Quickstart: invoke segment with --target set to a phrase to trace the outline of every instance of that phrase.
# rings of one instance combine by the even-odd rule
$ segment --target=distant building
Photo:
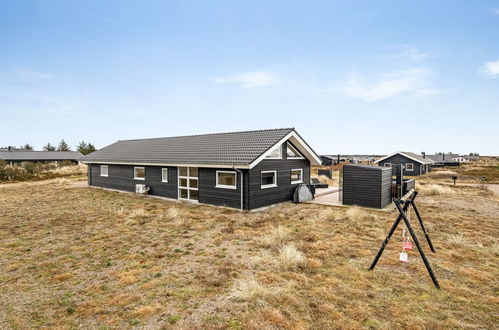
[[[322,166],[328,166],[335,165],[343,163],[354,164],[364,164],[369,165],[374,162],[375,156],[369,155],[322,155],[321,158],[323,162]]]
[[[22,150],[11,148],[4,148],[0,150],[0,159],[5,161],[12,165],[18,164],[24,162],[54,162],[69,161],[74,163],[78,163],[80,159],[83,155],[81,153],[74,151],[38,151]]]
[[[404,169],[404,174],[410,176],[414,176],[421,175],[427,173],[431,171],[431,167],[435,162],[423,153],[420,155],[415,153],[409,152],[397,152],[390,155],[384,157],[375,161],[374,163],[380,166],[388,167],[392,167],[396,165],[402,165]]]

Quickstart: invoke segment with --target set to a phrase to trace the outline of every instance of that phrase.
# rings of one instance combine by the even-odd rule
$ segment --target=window
[[[178,170],[179,175],[178,178],[178,193],[179,199],[194,201],[198,201],[198,168],[190,167],[179,167]]]
[[[162,180],[160,181],[167,183],[168,181],[168,168],[162,168]]]
[[[216,187],[219,188],[233,189],[237,189],[236,180],[237,177],[236,172],[232,171],[216,171]]]
[[[385,163],[384,166],[387,167],[392,167],[392,164],[390,163]]]
[[[277,187],[277,171],[262,171],[261,174],[261,189],[276,187]]]
[[[287,143],[287,158],[289,159],[296,158],[301,159],[303,158],[301,154],[288,142]]]
[[[134,167],[134,179],[137,180],[145,180],[145,168],[143,167]]]
[[[279,145],[275,147],[268,156],[265,157],[268,159],[282,159],[282,145]]]
[[[291,184],[295,184],[302,183],[303,181],[303,170],[301,169],[292,169],[291,172]]]
[[[101,165],[100,168],[100,176],[104,177],[108,177],[108,165]]]
[[[412,163],[406,163],[405,168],[406,171],[413,171],[414,169],[414,164]]]

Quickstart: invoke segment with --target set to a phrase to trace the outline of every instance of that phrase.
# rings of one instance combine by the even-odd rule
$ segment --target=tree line
[[[49,142],[43,147],[43,151],[72,151],[71,146],[66,143],[64,139],[62,139],[57,146],[54,145]],[[84,155],[91,153],[97,150],[92,143],[87,143],[84,141],[82,141],[77,145],[76,150]],[[19,148],[22,150],[27,150],[34,151],[34,147],[28,143],[26,143]]]

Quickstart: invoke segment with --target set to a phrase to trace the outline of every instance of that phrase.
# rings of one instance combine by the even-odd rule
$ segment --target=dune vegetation
[[[251,328],[315,329],[321,328],[494,328],[498,325],[499,251],[499,200],[492,192],[476,187],[447,187],[452,193],[441,193],[440,188],[423,185],[417,202],[438,253],[431,254],[418,226],[416,230],[443,289],[435,289],[416,251],[409,252],[409,264],[400,263],[398,259],[402,246],[402,230],[398,229],[374,271],[366,271],[396,215],[395,211],[379,211],[362,208],[329,207],[312,204],[282,204],[263,212],[243,213],[236,210],[176,202],[86,187],[83,175],[78,178],[68,178],[0,185],[0,328],[22,329],[35,327],[116,329],[134,327],[159,328]]]

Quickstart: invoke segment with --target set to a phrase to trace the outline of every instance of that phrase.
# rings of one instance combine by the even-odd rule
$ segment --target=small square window
[[[261,174],[261,189],[276,187],[277,187],[277,171],[262,171]]]
[[[387,167],[392,167],[392,164],[390,163],[385,163],[384,166]]]
[[[217,171],[216,173],[216,177],[217,181],[216,182],[216,186],[217,188],[236,189],[236,176],[237,178],[236,172],[230,171]]]
[[[168,181],[168,168],[162,168],[162,182],[163,182],[167,183]]]
[[[298,184],[303,182],[303,170],[301,169],[292,169],[291,172],[291,184]]]
[[[108,165],[101,165],[100,168],[100,176],[104,177],[108,177]]]
[[[134,167],[134,179],[137,180],[145,180],[145,168],[143,167]]]
[[[405,168],[406,171],[413,171],[414,169],[414,164],[412,163],[406,163]]]

